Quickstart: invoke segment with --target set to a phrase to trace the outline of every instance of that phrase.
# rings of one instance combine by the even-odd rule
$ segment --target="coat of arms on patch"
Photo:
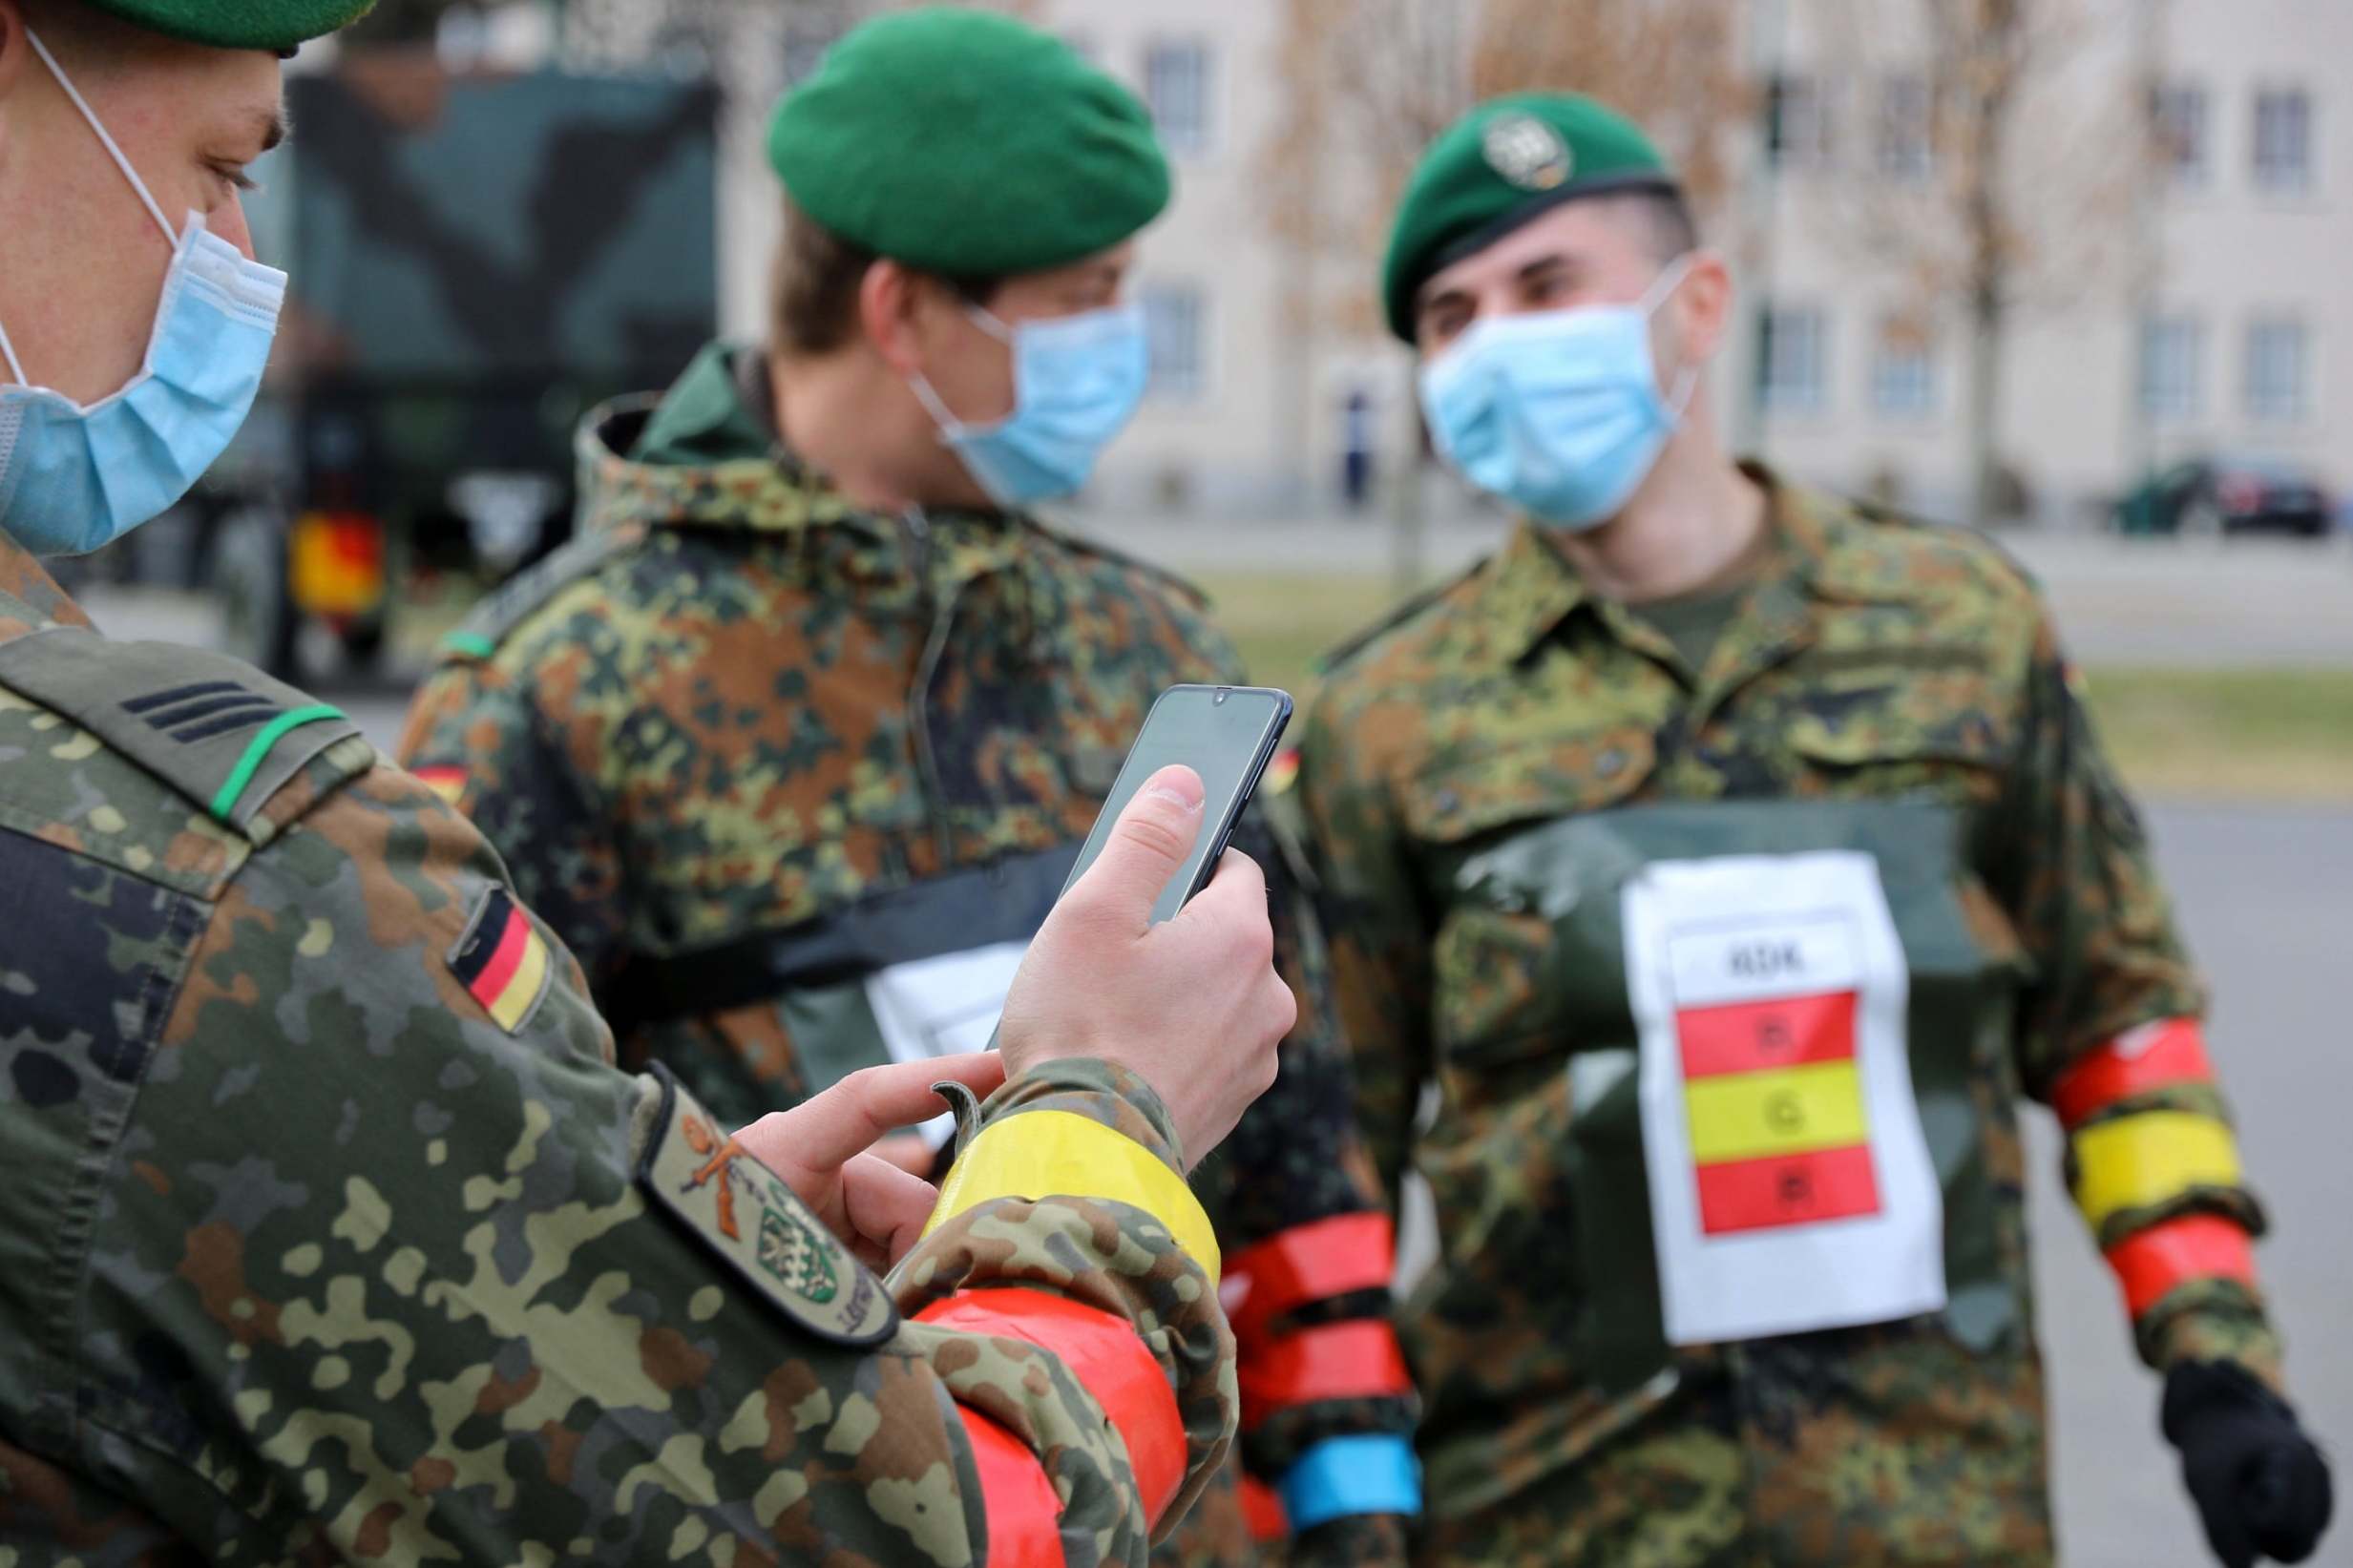
[[[1488,124],[1481,137],[1481,153],[1492,170],[1511,184],[1529,191],[1554,190],[1565,182],[1572,171],[1573,161],[1570,146],[1553,127],[1529,115],[1506,115]]]
[[[820,1305],[830,1303],[839,1291],[839,1278],[828,1255],[828,1248],[792,1211],[798,1206],[781,1185],[771,1181],[772,1197],[781,1200],[763,1214],[756,1253],[761,1265],[791,1290]]]

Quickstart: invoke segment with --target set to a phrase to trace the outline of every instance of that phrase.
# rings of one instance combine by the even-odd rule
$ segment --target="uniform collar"
[[[715,342],[705,346],[663,395],[626,452],[634,462],[663,467],[706,467],[726,461],[766,458],[777,446],[772,410],[768,405],[764,361],[756,351]]]
[[[625,526],[708,526],[781,533],[842,525],[890,541],[903,533],[905,518],[869,511],[841,494],[830,482],[786,449],[778,436],[757,349],[714,343],[703,349],[672,387],[656,399],[643,394],[612,400],[588,415],[574,442],[587,530]],[[973,535],[996,533],[1015,541],[1037,526],[1022,514],[942,509],[924,512],[927,523]]]
[[[1780,481],[1763,462],[1743,460],[1741,470],[1764,489],[1772,545],[1759,571],[1753,610],[1778,630],[1789,631],[1806,618],[1806,604],[1818,591],[1838,597],[1870,596],[1873,585],[1842,568],[1833,545],[1842,524],[1836,506]],[[1491,562],[1480,615],[1491,628],[1498,648],[1512,661],[1523,660],[1581,606],[1603,603],[1542,528],[1523,518],[1505,547]]]
[[[36,557],[8,537],[0,533],[0,642],[9,641],[49,625],[93,626],[90,617],[54,580]]]

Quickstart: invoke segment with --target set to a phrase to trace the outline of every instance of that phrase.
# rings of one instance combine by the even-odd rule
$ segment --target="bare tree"
[[[1939,320],[1958,320],[1967,343],[1963,411],[1967,520],[1983,527],[2006,512],[1999,438],[2002,385],[2010,335],[2022,316],[2078,299],[2091,281],[2109,273],[2107,247],[2125,231],[2136,178],[2146,167],[2145,138],[2131,94],[2111,87],[2130,73],[2087,72],[2088,51],[2101,33],[2085,0],[1842,0],[1825,9],[1830,79],[1844,79],[1865,95],[1863,151],[1830,187],[1848,234],[1900,283],[1903,303],[1896,329],[1925,339]]]
[[[1502,94],[1537,90],[1584,92],[1626,112],[1656,136],[1702,212],[1719,203],[1729,185],[1733,137],[1753,116],[1754,96],[1737,61],[1739,0],[1286,0],[1279,59],[1286,98],[1275,133],[1262,154],[1266,213],[1273,233],[1286,246],[1352,262],[1350,283],[1321,306],[1343,332],[1377,326],[1371,269],[1406,180],[1432,138],[1474,104]]]

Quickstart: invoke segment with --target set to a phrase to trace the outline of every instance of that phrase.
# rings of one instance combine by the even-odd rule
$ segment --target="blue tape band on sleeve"
[[[1309,1447],[1283,1475],[1277,1485],[1291,1531],[1296,1533],[1341,1516],[1376,1514],[1418,1515],[1421,1509],[1420,1468],[1408,1438],[1392,1433],[1330,1438]]]

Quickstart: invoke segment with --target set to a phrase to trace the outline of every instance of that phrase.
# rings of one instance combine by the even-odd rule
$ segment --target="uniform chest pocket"
[[[1789,721],[1784,740],[1801,765],[1810,793],[1865,798],[1914,797],[1954,806],[1984,805],[1999,794],[2000,777],[2015,745],[2015,723],[1987,679],[1975,676],[1940,681],[1934,693],[1901,681],[1842,693],[1823,692]]]
[[[1594,1039],[1630,1037],[1622,965],[1616,955],[1616,883],[1627,868],[1525,851],[1531,828],[1621,805],[1649,779],[1656,757],[1648,732],[1622,731],[1458,759],[1412,782],[1402,793],[1401,811],[1423,853],[1437,922],[1433,954],[1432,1036],[1449,1065],[1501,1070],[1555,1059]]]

